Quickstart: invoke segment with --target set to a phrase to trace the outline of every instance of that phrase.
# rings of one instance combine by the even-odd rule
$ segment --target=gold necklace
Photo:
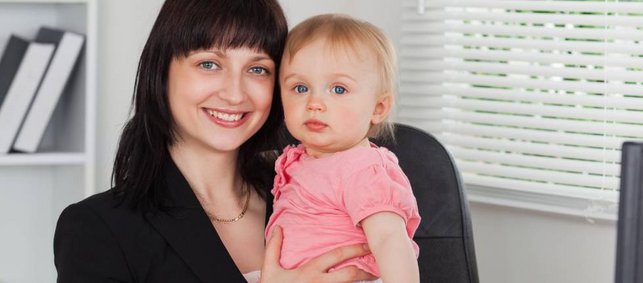
[[[219,218],[217,217],[206,209],[204,209],[205,212],[209,219],[216,222],[225,223],[231,223],[236,222],[243,218],[248,209],[251,193],[248,189],[246,200],[243,208],[240,214],[236,217],[227,219],[223,218]],[[242,188],[245,187],[244,185]]]

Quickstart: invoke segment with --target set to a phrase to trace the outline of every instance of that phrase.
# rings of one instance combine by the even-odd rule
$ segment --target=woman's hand
[[[279,262],[283,237],[281,227],[275,227],[274,231],[267,243],[266,252],[261,273],[261,283],[285,282],[290,283],[300,282],[321,283],[350,282],[362,280],[372,280],[377,279],[370,274],[355,267],[345,267],[328,273],[328,269],[348,259],[365,255],[370,253],[366,244],[353,245],[337,248],[318,257],[311,260],[298,268],[290,270],[283,269],[280,265]]]

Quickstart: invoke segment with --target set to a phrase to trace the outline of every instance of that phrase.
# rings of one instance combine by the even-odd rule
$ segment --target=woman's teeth
[[[207,110],[208,114],[221,120],[232,122],[240,120],[242,118],[243,114],[239,113],[240,114],[231,114],[219,112],[212,110]]]

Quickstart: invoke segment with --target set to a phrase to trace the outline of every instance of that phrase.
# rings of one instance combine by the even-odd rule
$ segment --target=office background
[[[613,278],[616,228],[614,220],[587,218],[580,213],[541,204],[528,200],[520,202],[493,198],[472,196],[471,208],[480,281],[487,282],[611,282]],[[98,0],[98,86],[96,180],[97,191],[109,189],[109,177],[118,136],[128,114],[138,57],[162,0]],[[311,15],[328,12],[342,12],[370,21],[383,28],[398,46],[401,38],[401,20],[402,4],[396,0],[281,0],[291,26]]]

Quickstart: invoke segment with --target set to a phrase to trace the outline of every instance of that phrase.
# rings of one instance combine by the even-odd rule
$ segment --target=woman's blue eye
[[[248,71],[254,74],[261,75],[268,74],[268,70],[262,67],[253,67]]]
[[[340,86],[336,86],[332,87],[331,91],[334,93],[339,94],[343,94],[347,91],[346,90],[344,87]]]
[[[213,62],[209,61],[206,61],[199,64],[203,69],[210,70],[217,69],[218,66]]]
[[[306,86],[302,85],[296,85],[294,88],[295,92],[300,93],[304,93],[308,91],[308,88]]]

